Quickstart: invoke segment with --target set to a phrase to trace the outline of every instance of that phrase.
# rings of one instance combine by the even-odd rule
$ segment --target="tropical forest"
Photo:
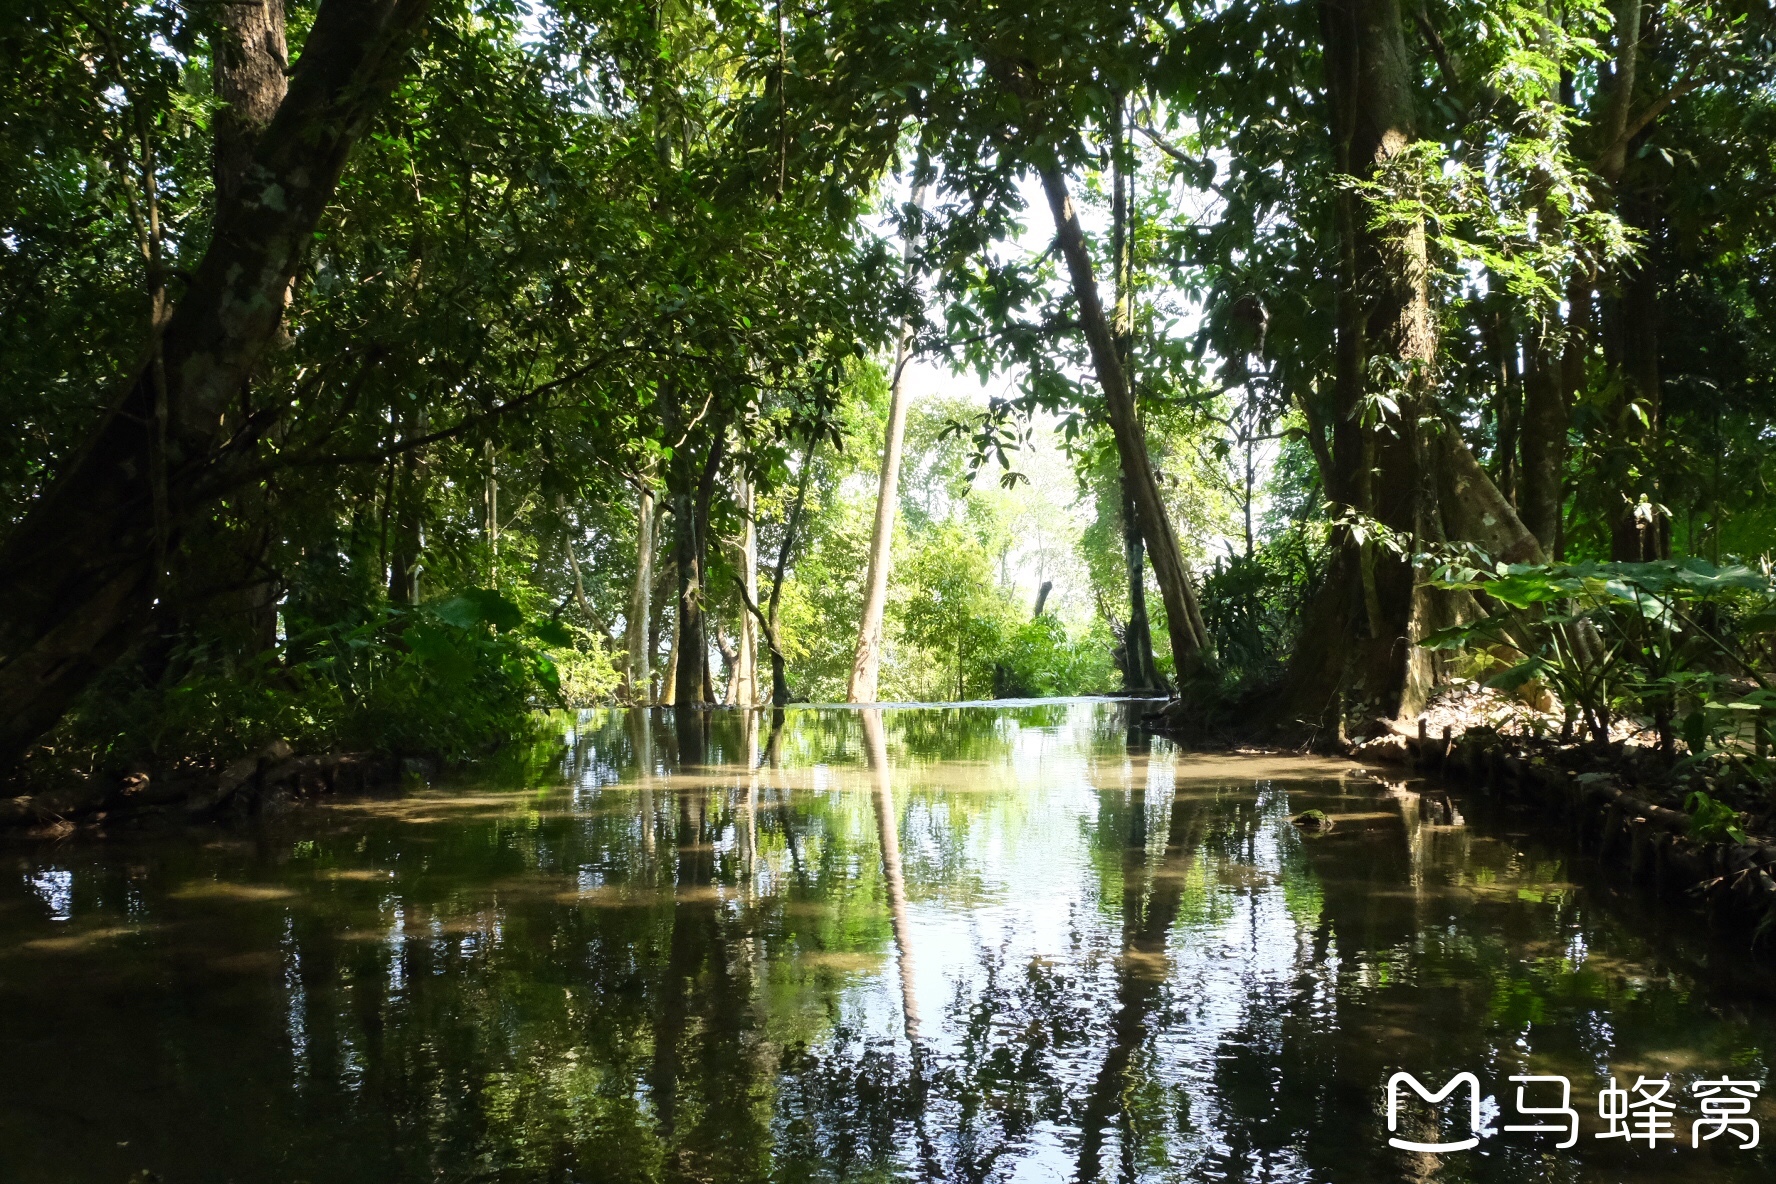
[[[0,648],[0,1178],[34,1182],[339,1181],[1754,1181],[1776,1169],[1759,1127],[1776,1122],[1776,16],[1774,0],[926,0],[12,0],[0,22]]]

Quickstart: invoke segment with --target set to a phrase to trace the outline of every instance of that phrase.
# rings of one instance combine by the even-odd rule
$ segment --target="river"
[[[1776,984],[1680,912],[1613,888],[1536,819],[1490,811],[1484,799],[1403,792],[1345,762],[1288,755],[1193,755],[1129,727],[1138,706],[1091,700],[995,707],[788,710],[774,732],[769,715],[714,711],[681,732],[666,713],[607,711],[562,718],[560,742],[516,752],[473,778],[308,803],[240,823],[144,826],[54,840],[9,838],[0,852],[0,1180],[27,1182],[763,1181],[768,1180],[1767,1181],[1776,1176]],[[1430,1089],[1473,1074],[1434,1107],[1398,1081],[1395,1129],[1389,1130],[1389,1078],[1402,1071]],[[1518,1109],[1559,1109],[1565,1078],[1578,1136],[1504,1128],[1573,1121]],[[1761,1122],[1756,1148],[1743,1121],[1692,1132],[1699,1116]],[[1333,826],[1305,831],[1290,819],[1316,808]],[[1477,1145],[1460,1151],[1399,1150],[1399,1142]]]

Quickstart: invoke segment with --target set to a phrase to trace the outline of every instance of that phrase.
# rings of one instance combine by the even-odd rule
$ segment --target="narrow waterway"
[[[1776,1174],[1776,985],[1677,913],[1613,891],[1533,819],[1490,815],[1483,801],[1399,792],[1346,763],[1289,756],[1194,756],[1130,728],[1127,704],[1084,701],[994,708],[801,709],[770,715],[602,712],[564,721],[562,743],[479,779],[320,802],[250,822],[5,843],[0,865],[0,1180],[27,1182],[753,1181],[758,1180],[1770,1181]],[[1478,1131],[1464,1084],[1433,1109],[1406,1089],[1390,1132],[1387,1083],[1400,1070],[1436,1090],[1464,1071],[1478,1083]],[[1511,1083],[1521,1075],[1567,1079],[1578,1137],[1505,1128],[1570,1122],[1517,1107],[1558,1108],[1559,1082]],[[1598,1099],[1614,1078],[1621,1095],[1627,1138],[1610,1138]],[[1745,1103],[1763,1138],[1748,1151],[1749,1123],[1692,1129]],[[1290,818],[1312,808],[1331,816],[1330,830],[1303,831]],[[1441,1153],[1391,1148],[1390,1140],[1478,1145]]]

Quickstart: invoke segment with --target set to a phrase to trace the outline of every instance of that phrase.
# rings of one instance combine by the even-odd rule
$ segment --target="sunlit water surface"
[[[1683,915],[1616,896],[1541,823],[1397,792],[1343,763],[1283,756],[1194,756],[1130,730],[1125,705],[1077,702],[1003,708],[790,711],[775,738],[767,716],[607,713],[567,721],[563,745],[483,779],[300,807],[254,823],[133,831],[57,842],[10,840],[0,859],[0,1181],[159,1181],[1124,1180],[1770,1181],[1776,1161],[1771,984]],[[1472,1071],[1484,1093],[1479,1147],[1438,1156],[1389,1148],[1384,1086],[1397,1069],[1433,1085]],[[1601,1140],[1596,1095],[1610,1078],[1670,1078],[1675,1141]],[[1692,1083],[1709,1077],[1755,1081],[1765,1142],[1742,1152],[1732,1134],[1691,1149]],[[1566,1075],[1585,1125],[1576,1149],[1554,1150],[1560,1136],[1514,1133],[1516,1074]],[[1438,1142],[1468,1135],[1466,1105],[1403,1106],[1397,1137]],[[1289,818],[1311,808],[1334,816],[1332,831],[1305,835]]]

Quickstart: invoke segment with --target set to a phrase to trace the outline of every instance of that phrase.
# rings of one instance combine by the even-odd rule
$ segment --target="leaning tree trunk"
[[[847,702],[874,702],[877,697],[894,524],[897,511],[899,475],[907,411],[906,372],[912,356],[912,325],[910,315],[901,322],[890,390],[890,407],[879,474],[878,495],[854,663],[847,691]],[[916,243],[910,234],[903,247],[903,280],[912,283]],[[922,206],[925,188],[920,184],[911,195],[914,208]]]
[[[1060,166],[1053,162],[1042,167],[1041,177],[1053,218],[1061,251],[1067,265],[1099,383],[1104,392],[1109,417],[1123,470],[1128,479],[1142,535],[1146,541],[1167,612],[1168,632],[1180,681],[1200,668],[1210,659],[1205,628],[1195,594],[1148,455],[1146,442],[1113,333],[1098,293],[1091,259]]]
[[[260,138],[236,201],[219,206],[213,237],[185,292],[134,378],[0,549],[0,763],[11,762],[58,720],[77,695],[139,635],[153,605],[168,553],[202,510],[238,477],[232,464],[248,455],[256,429],[242,424],[226,439],[222,420],[278,329],[284,300],[354,143],[405,70],[428,0],[323,0],[278,113]]]

